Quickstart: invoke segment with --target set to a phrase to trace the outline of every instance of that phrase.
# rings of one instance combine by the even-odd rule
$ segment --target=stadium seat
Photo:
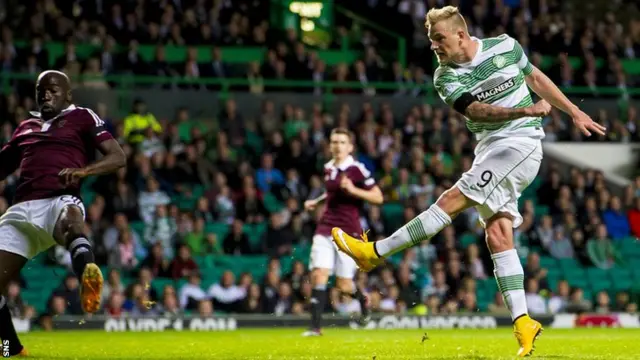
[[[230,228],[227,224],[219,222],[211,222],[213,223],[209,223],[205,224],[205,232],[208,233],[214,233],[216,236],[219,242],[222,243],[228,234],[230,230]]]
[[[145,228],[146,226],[144,222],[140,221],[133,221],[129,223],[130,228],[139,235],[141,239],[144,238],[145,232]]]
[[[540,259],[540,265],[542,268],[546,268],[547,270],[551,271],[551,269],[555,269],[559,267],[559,265],[557,259],[547,256],[541,256]]]
[[[469,245],[473,244],[478,242],[478,236],[475,234],[468,232],[461,235],[460,239],[460,243],[462,247],[466,249]]]

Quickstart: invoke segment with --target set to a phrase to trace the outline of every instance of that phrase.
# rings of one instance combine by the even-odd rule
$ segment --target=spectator
[[[172,278],[176,280],[182,278],[187,278],[192,274],[198,272],[198,267],[194,260],[192,259],[190,250],[188,246],[183,244],[179,247],[177,256],[172,262],[170,266]]]
[[[267,230],[264,236],[265,238],[264,243],[264,252],[273,257],[278,257],[291,254],[293,242],[295,241],[293,232],[291,230],[284,221],[284,216],[280,213],[273,213],[270,218],[270,222]]]
[[[605,291],[600,291],[596,296],[595,312],[601,314],[607,314],[611,312],[610,303],[610,298],[607,292]]]
[[[268,192],[274,187],[283,185],[285,181],[283,174],[277,169],[273,167],[273,156],[267,153],[262,156],[261,168],[258,169],[256,173],[256,184],[259,190],[263,192]]]
[[[169,216],[166,205],[157,205],[155,211],[155,215],[153,218],[152,223],[145,226],[145,242],[150,245],[160,244],[160,246],[164,252],[164,256],[168,258],[173,258],[174,254],[174,245],[171,240],[177,235],[177,226],[175,218]]]
[[[50,302],[51,304],[55,305],[56,298],[62,298],[64,302],[68,307],[64,306],[64,311],[74,315],[79,315],[83,314],[81,306],[78,288],[79,286],[79,282],[76,276],[72,274],[68,274],[61,285],[53,292]],[[53,309],[57,311],[61,307],[54,307]]]
[[[238,306],[240,301],[245,298],[247,294],[245,289],[239,286],[235,285],[235,277],[231,271],[225,271],[222,276],[220,282],[212,285],[208,290],[209,297],[213,300],[215,308],[221,310],[219,311],[231,312],[235,311]]]
[[[552,257],[559,259],[574,258],[574,250],[571,242],[565,234],[565,232],[560,229],[556,229],[554,232],[554,236],[553,240],[549,245],[548,250]]]
[[[620,200],[616,195],[610,199],[610,208],[603,213],[603,220],[607,228],[607,231],[610,237],[614,240],[620,239],[630,235],[630,224],[626,215],[622,209],[622,205]]]
[[[228,234],[224,241],[224,253],[231,255],[247,255],[252,253],[251,245],[250,245],[248,237],[243,230],[243,224],[241,220],[236,219],[233,223],[230,234]]]
[[[153,276],[156,277],[171,277],[171,269],[169,259],[163,256],[163,248],[161,243],[155,243],[151,248],[149,254],[142,263],[141,266],[143,266],[150,269]]]
[[[180,308],[186,310],[193,310],[197,308],[199,302],[208,298],[208,297],[204,290],[200,287],[201,279],[200,275],[196,272],[192,272],[187,276],[188,282],[183,285],[179,290]]]
[[[165,192],[161,190],[158,181],[152,177],[146,178],[146,190],[140,193],[138,202],[140,209],[140,216],[143,221],[148,224],[153,224],[154,214],[158,206],[169,205],[171,201],[170,197]]]
[[[132,270],[138,265],[138,261],[135,255],[135,248],[129,232],[121,232],[118,240],[118,244],[115,249],[110,255],[109,262],[109,266],[119,269],[126,270]]]
[[[103,301],[109,299],[112,293],[116,292],[117,293],[123,293],[125,289],[121,281],[120,272],[116,269],[110,269],[109,274],[108,272],[107,280],[103,287],[102,297]]]
[[[613,245],[612,241],[608,238],[607,227],[603,224],[599,224],[597,228],[595,237],[587,242],[587,252],[592,263],[597,267],[601,269],[608,269],[617,264],[618,265],[622,264],[623,260],[618,252]]]
[[[548,304],[548,308],[550,313],[555,314],[565,312],[569,303],[570,291],[570,286],[566,280],[561,280],[557,285],[557,290],[555,294],[551,298]]]
[[[539,287],[537,279],[533,278],[529,278],[527,281],[526,291],[525,295],[528,309],[529,312],[533,314],[543,314],[547,313],[547,307],[546,300],[538,293]]]
[[[640,196],[636,197],[634,202],[635,204],[633,208],[628,211],[628,222],[630,226],[631,234],[637,238],[640,238]]]
[[[185,236],[184,241],[190,249],[192,254],[199,255],[204,254],[205,240],[205,223],[204,219],[200,218],[196,218],[194,225],[194,229],[189,233]]]
[[[156,119],[154,115],[148,112],[146,104],[142,99],[135,99],[132,113],[123,120],[124,124],[124,134],[130,143],[137,144],[143,141],[145,137],[145,132],[147,128],[151,128],[155,133],[160,134],[162,133],[162,128]]]
[[[482,261],[479,256],[479,252],[477,244],[471,244],[467,249],[467,265],[470,273],[473,278],[479,280],[483,280],[487,279],[487,275]]]

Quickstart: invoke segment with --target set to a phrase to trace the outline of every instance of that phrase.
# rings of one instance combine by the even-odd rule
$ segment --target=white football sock
[[[435,204],[399,229],[389,237],[379,241],[375,242],[374,248],[379,256],[386,257],[417,244],[432,237],[444,228],[451,224],[452,218],[437,205]]]
[[[522,265],[515,249],[513,249],[490,255],[494,263],[494,274],[505,303],[511,314],[512,320],[528,313],[524,288],[524,273]]]

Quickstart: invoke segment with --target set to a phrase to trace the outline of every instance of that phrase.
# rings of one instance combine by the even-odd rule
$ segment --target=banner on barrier
[[[57,330],[103,330],[109,332],[137,332],[190,331],[231,331],[248,328],[261,328],[306,327],[309,323],[309,316],[277,316],[262,314],[251,315],[239,314],[235,315],[206,318],[194,317],[127,317],[115,318],[100,316],[85,318],[74,316],[60,316],[53,319],[53,327]],[[510,316],[495,316],[483,314],[473,315],[428,316],[396,315],[374,316],[366,326],[362,327],[350,318],[343,316],[327,316],[324,320],[326,327],[350,328],[363,330],[392,329],[486,329],[511,326],[512,322]],[[640,328],[640,315],[621,313],[611,314],[564,314],[535,316],[544,326],[551,328],[603,327]],[[31,328],[30,320],[14,319],[13,322],[18,332],[28,332]]]

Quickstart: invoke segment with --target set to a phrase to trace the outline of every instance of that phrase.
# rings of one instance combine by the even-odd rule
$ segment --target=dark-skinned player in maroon
[[[35,93],[39,112],[31,112],[31,117],[19,124],[11,139],[0,151],[0,181],[19,170],[19,176],[13,204],[0,219],[0,294],[5,293],[9,281],[16,277],[29,259],[57,244],[64,246],[71,252],[73,270],[80,281],[81,306],[86,313],[95,313],[100,307],[103,279],[100,269],[95,263],[91,244],[84,232],[85,209],[80,197],[81,180],[86,177],[111,173],[126,165],[126,156],[119,144],[103,127],[104,123],[92,110],[73,105],[69,78],[62,72],[49,70],[40,74],[37,79]],[[26,355],[26,351],[17,337],[5,299],[0,296],[0,339],[9,341],[10,355]],[[100,160],[92,162],[97,149],[103,154]]]

